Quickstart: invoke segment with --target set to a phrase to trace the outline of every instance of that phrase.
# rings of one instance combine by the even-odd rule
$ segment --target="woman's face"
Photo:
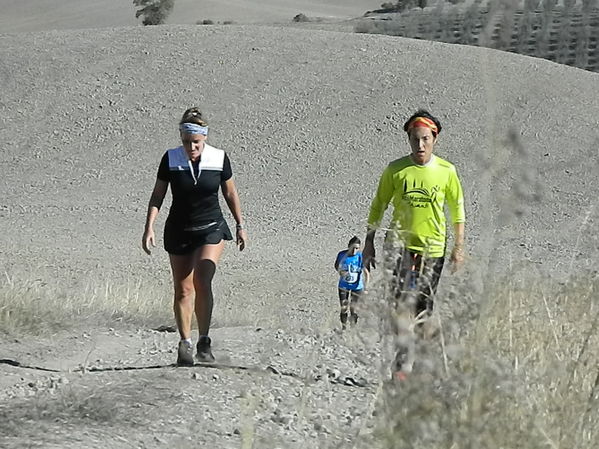
[[[433,134],[431,129],[427,127],[414,127],[409,134],[409,141],[412,152],[412,158],[416,164],[423,165],[428,163],[431,159],[436,138]]]
[[[190,160],[194,161],[198,159],[204,147],[205,142],[207,137],[203,135],[199,134],[193,134],[181,133],[181,138],[183,146]]]
[[[361,245],[359,243],[355,243],[351,245],[349,245],[348,250],[348,254],[351,256],[355,255],[360,249]]]

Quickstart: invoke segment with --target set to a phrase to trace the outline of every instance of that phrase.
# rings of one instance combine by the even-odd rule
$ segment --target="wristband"
[[[237,223],[236,225],[236,229],[239,230],[245,229],[244,228],[244,227],[242,223]]]

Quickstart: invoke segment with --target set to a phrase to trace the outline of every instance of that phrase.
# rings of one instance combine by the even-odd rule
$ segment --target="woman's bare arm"
[[[149,201],[143,237],[142,238],[142,247],[147,254],[151,254],[151,247],[155,247],[155,237],[153,227],[161,207],[168,188],[168,182],[158,179],[157,179]]]
[[[243,219],[239,197],[234,180],[231,178],[221,183],[221,188],[226,202],[236,222],[236,241],[240,250],[244,250],[247,239],[247,234],[243,226]]]

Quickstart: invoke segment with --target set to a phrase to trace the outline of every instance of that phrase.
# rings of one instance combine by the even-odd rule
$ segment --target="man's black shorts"
[[[416,303],[412,305],[416,316],[423,312],[432,313],[433,307],[433,297],[436,292],[445,261],[445,257],[433,258],[426,258],[419,254],[404,249],[397,259],[394,271],[395,297],[400,300],[404,293],[413,290],[417,290]]]

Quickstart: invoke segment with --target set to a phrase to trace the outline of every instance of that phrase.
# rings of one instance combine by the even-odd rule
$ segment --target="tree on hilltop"
[[[168,16],[171,12],[174,6],[174,0],[133,0],[133,4],[139,8],[136,12],[135,18],[142,17],[142,21],[143,25],[156,25],[163,24]]]
[[[397,3],[386,2],[381,5],[382,10],[389,12],[402,12],[412,8],[417,7],[423,8],[427,6],[428,2],[427,0],[399,0],[395,2]]]

